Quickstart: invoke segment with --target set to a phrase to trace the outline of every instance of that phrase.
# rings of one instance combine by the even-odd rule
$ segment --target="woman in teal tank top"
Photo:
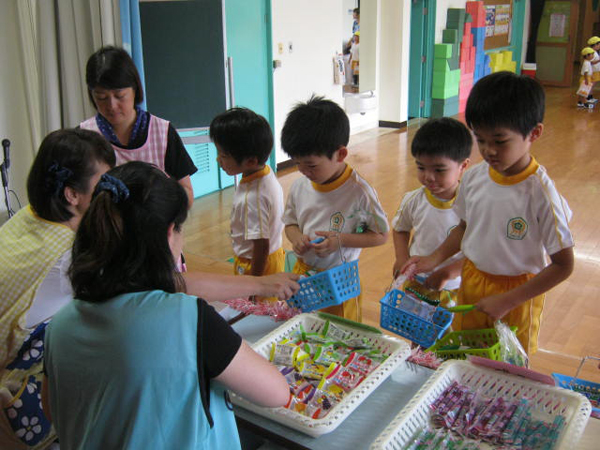
[[[230,389],[258,404],[269,407],[281,406],[288,401],[289,391],[286,381],[276,368],[250,348],[204,300],[185,294],[185,281],[174,265],[183,245],[182,227],[187,215],[187,197],[183,188],[155,167],[141,162],[131,162],[110,171],[101,178],[88,211],[83,218],[75,238],[70,274],[76,299],[57,313],[47,330],[43,403],[57,430],[61,449],[233,449],[241,447],[226,389]]]

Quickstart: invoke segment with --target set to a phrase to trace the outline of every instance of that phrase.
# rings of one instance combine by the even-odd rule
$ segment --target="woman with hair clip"
[[[39,406],[39,390],[41,382],[44,335],[47,320],[72,299],[71,285],[66,273],[70,263],[70,251],[78,225],[91,200],[94,188],[101,175],[116,164],[114,153],[107,141],[96,133],[85,130],[58,130],[50,134],[43,140],[30,171],[27,182],[27,191],[30,204],[22,209],[0,228],[0,448],[15,450],[31,448],[43,448],[55,438]]]
[[[155,167],[141,162],[131,162],[113,169],[101,178],[89,209],[78,230],[74,243],[70,273],[75,299],[56,314],[48,329],[45,362],[46,376],[43,398],[44,408],[54,421],[62,449],[147,449],[151,448],[204,449],[233,449],[241,447],[226,389],[230,389],[263,406],[274,407],[284,405],[290,396],[287,382],[277,369],[250,348],[204,300],[185,294],[185,281],[175,267],[183,242],[182,227],[187,215],[187,196],[182,187]]]

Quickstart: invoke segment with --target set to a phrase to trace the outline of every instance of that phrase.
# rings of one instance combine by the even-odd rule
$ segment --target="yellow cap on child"
[[[595,52],[592,48],[588,47],[584,47],[581,52],[581,55],[584,57]]]
[[[600,42],[600,37],[596,36],[594,36],[590,38],[587,43],[589,45],[594,45]]]

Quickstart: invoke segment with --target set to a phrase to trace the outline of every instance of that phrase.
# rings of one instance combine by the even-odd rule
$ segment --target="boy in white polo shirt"
[[[273,146],[273,139],[270,126],[265,118],[246,108],[233,108],[214,118],[210,126],[210,136],[217,148],[219,166],[229,175],[243,174],[240,182],[235,191],[231,215],[231,235],[234,254],[234,274],[260,276],[283,272],[285,259],[282,243],[283,223],[281,219],[283,212],[283,190],[274,174],[266,163]],[[277,298],[269,298],[271,302]]]
[[[362,248],[382,245],[386,242],[389,229],[387,217],[380,204],[376,192],[358,173],[345,163],[350,130],[348,117],[338,104],[314,95],[308,102],[299,104],[288,114],[282,132],[281,142],[283,150],[290,156],[304,176],[293,183],[287,199],[284,216],[285,232],[299,258],[294,268],[294,273],[304,274],[312,270],[321,271],[336,267],[342,263],[340,253],[347,262],[358,259]],[[361,322],[362,297],[358,296],[339,305],[325,308],[324,311]],[[319,243],[310,243],[319,236],[325,239]]]
[[[452,229],[459,224],[460,220],[453,208],[460,180],[469,163],[472,147],[471,133],[463,123],[451,118],[444,117],[430,120],[420,127],[413,139],[411,146],[411,152],[416,161],[418,179],[422,186],[405,194],[392,222],[394,246],[396,259],[393,269],[394,279],[398,276],[401,268],[411,255],[426,255],[434,251],[446,238]],[[438,293],[427,293],[430,298],[446,302],[455,300],[457,291],[460,285],[463,256],[459,253],[450,258],[425,276],[425,286]],[[418,283],[408,280],[404,286],[419,289]],[[440,295],[443,288],[450,296]]]
[[[412,257],[402,269],[408,274],[430,270],[462,248],[465,258],[459,295],[459,304],[476,304],[477,310],[457,317],[453,325],[458,329],[472,329],[491,328],[497,319],[501,319],[509,325],[518,327],[517,336],[529,356],[537,351],[540,322],[546,292],[570,276],[574,265],[573,240],[568,224],[571,217],[571,211],[542,166],[530,155],[530,146],[542,135],[545,98],[543,89],[537,81],[508,72],[498,72],[482,78],[472,89],[467,104],[465,118],[475,137],[484,161],[465,172],[454,207],[461,221],[440,247],[427,257]]]

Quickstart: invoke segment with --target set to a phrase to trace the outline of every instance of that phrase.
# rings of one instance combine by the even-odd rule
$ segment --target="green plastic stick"
[[[466,313],[471,311],[475,309],[475,305],[459,305],[457,306],[445,308],[446,310],[450,312],[461,313]]]
[[[326,320],[328,320],[349,326],[355,328],[364,330],[373,333],[382,334],[382,331],[374,327],[360,323],[356,322],[352,320],[341,317],[327,313],[323,312],[317,312],[318,316]]]

